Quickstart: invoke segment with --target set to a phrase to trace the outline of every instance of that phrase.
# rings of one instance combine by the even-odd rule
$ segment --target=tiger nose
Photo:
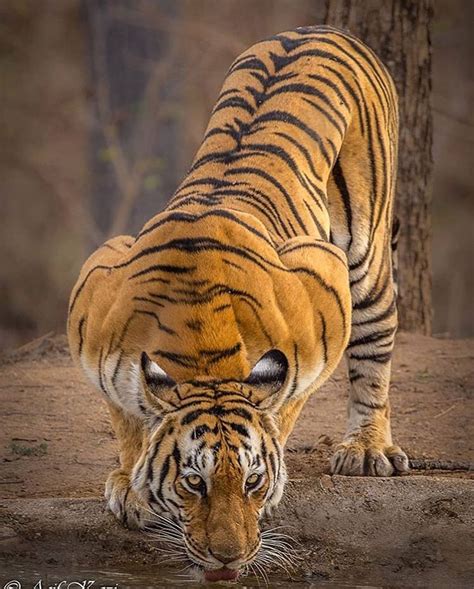
[[[218,551],[211,551],[212,556],[225,565],[241,559],[244,555],[242,550],[238,550],[228,551],[220,550]]]

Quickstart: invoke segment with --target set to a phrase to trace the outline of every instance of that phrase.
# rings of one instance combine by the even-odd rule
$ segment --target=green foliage
[[[144,178],[143,185],[146,191],[151,191],[156,189],[160,186],[161,182],[160,177],[156,174],[149,174]]]

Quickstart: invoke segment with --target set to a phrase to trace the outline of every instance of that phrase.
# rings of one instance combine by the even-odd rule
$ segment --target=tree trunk
[[[400,123],[399,159],[395,211],[401,222],[401,229],[398,252],[399,258],[399,294],[398,303],[400,327],[407,330],[430,334],[432,321],[431,288],[431,209],[432,142],[431,81],[431,51],[430,28],[432,13],[431,0],[332,0],[327,0],[326,23],[348,30],[357,36],[373,49],[390,70],[399,92]]]

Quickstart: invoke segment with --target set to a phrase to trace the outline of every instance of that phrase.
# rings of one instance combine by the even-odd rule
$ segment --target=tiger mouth
[[[224,566],[218,569],[208,569],[199,564],[194,564],[194,579],[201,583],[210,583],[226,581],[232,582],[238,579],[242,571],[237,569],[231,569]]]
[[[228,581],[236,581],[239,575],[239,570],[230,569],[224,566],[220,569],[203,569],[202,571],[205,581],[209,582]]]

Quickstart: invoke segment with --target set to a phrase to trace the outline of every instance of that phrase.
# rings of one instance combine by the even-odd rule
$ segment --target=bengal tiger
[[[307,398],[330,376],[346,350],[350,383],[347,432],[329,464],[333,474],[387,476],[408,470],[408,456],[392,442],[388,393],[392,352],[397,320],[391,257],[392,215],[397,159],[398,111],[396,89],[385,67],[368,47],[349,33],[326,26],[310,26],[279,34],[248,49],[232,63],[192,167],[165,209],[147,222],[137,237],[121,236],[109,240],[86,260],[70,298],[68,329],[71,353],[106,399],[120,446],[120,467],[107,478],[105,495],[110,509],[127,527],[144,528],[155,518],[202,579],[211,580],[234,579],[247,568],[269,560],[265,533],[259,532],[259,519],[280,502],[286,478],[283,449]]]

